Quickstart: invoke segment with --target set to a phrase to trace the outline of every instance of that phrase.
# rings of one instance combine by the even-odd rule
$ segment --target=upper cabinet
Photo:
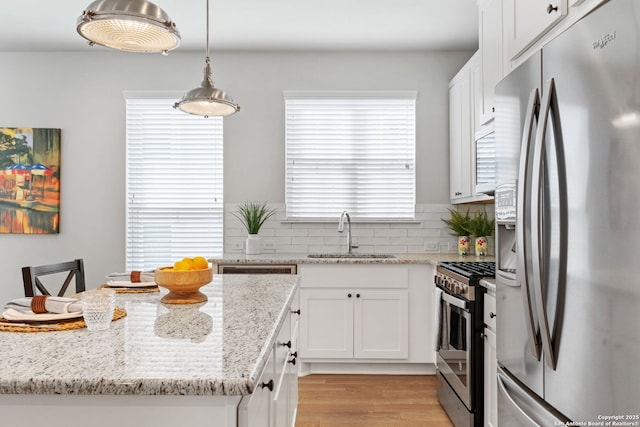
[[[567,14],[568,9],[567,0],[549,0],[545,1],[535,0],[504,0],[503,8],[505,29],[505,38],[509,59],[515,59],[540,38],[563,19]],[[575,0],[571,3],[577,3]]]
[[[479,130],[480,126],[492,120],[495,113],[495,86],[503,77],[503,39],[502,6],[503,0],[478,0],[479,20],[479,30],[480,70],[481,83],[475,95],[480,97],[476,101],[478,114],[475,119],[475,129]]]
[[[479,69],[475,66],[478,58],[478,51],[449,83],[449,138],[450,160],[450,198],[452,203],[461,203],[461,200],[470,197],[472,188],[471,170],[472,165],[471,156],[472,137],[474,128],[473,121],[473,101],[471,80],[472,76],[472,69]]]
[[[475,132],[480,126],[479,114],[482,97],[481,51],[479,49],[449,83],[449,123],[450,173],[450,199],[452,204],[476,202],[488,200],[492,198],[484,194],[479,194],[475,192],[476,178]]]

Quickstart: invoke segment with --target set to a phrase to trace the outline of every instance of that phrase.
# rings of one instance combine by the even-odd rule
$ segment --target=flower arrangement
[[[234,215],[243,223],[249,235],[257,235],[260,229],[267,219],[273,216],[278,210],[274,208],[269,208],[266,202],[259,203],[257,202],[245,202],[237,207]]]

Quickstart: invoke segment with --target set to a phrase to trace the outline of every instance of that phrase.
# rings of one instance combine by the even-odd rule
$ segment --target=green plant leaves
[[[247,230],[248,234],[257,234],[264,223],[268,219],[276,213],[277,209],[273,208],[269,208],[266,202],[258,203],[260,202],[245,202],[237,207],[236,212],[232,214],[240,220]]]

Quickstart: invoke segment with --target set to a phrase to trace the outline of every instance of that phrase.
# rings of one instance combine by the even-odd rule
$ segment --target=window
[[[284,93],[286,113],[286,210],[288,219],[335,219],[344,209],[348,210],[353,218],[376,220],[414,220],[415,192],[415,110],[416,92],[339,92],[335,93],[315,92],[288,92]]]
[[[179,96],[172,98],[144,98],[140,95],[126,94],[126,269],[131,270],[146,270],[172,264],[181,258],[199,255],[209,257],[223,253],[223,120],[219,117],[206,119],[173,109],[172,105]]]

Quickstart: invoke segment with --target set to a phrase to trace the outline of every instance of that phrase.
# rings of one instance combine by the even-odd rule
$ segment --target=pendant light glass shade
[[[89,41],[90,45],[96,44],[125,51],[150,53],[155,52],[161,52],[166,54],[169,50],[175,49],[180,43],[180,35],[175,25],[161,8],[146,0],[97,0],[88,5],[77,21],[77,32],[83,37]]]
[[[207,0],[206,23],[207,32],[204,77],[200,87],[191,90],[184,95],[180,101],[175,103],[173,107],[181,110],[186,113],[207,117],[214,116],[226,116],[234,113],[240,110],[240,108],[225,91],[214,87],[211,70],[209,52],[209,0]]]

